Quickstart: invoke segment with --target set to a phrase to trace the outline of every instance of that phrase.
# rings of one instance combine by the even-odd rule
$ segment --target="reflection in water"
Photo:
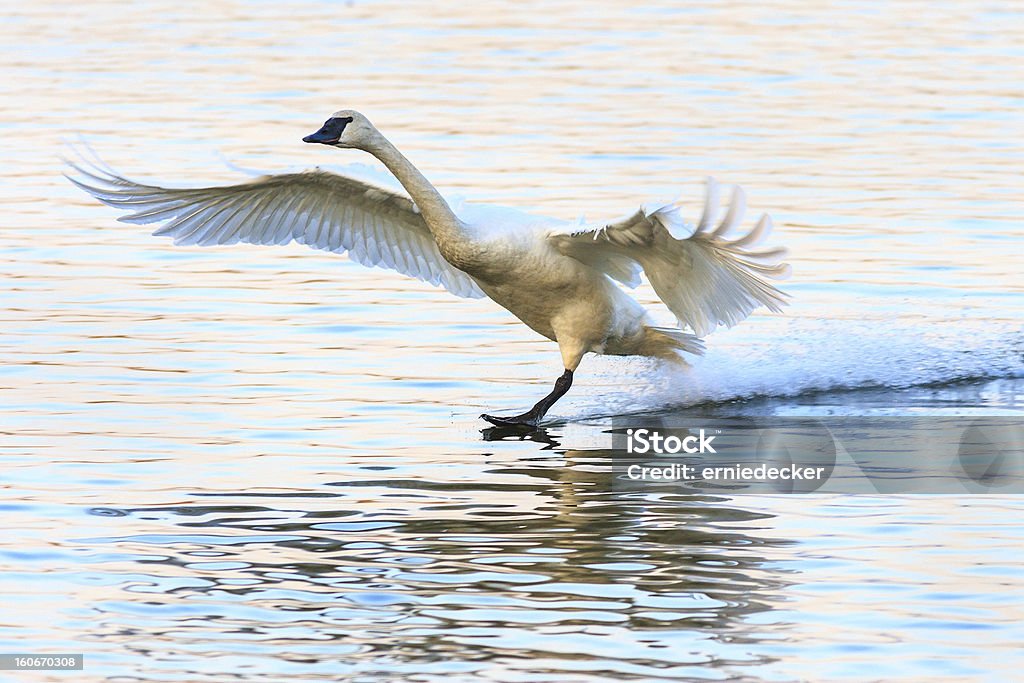
[[[613,491],[608,451],[578,450],[538,456],[485,470],[486,482],[393,478],[329,482],[344,492],[312,497],[297,492],[276,498],[260,493],[261,506],[203,504],[207,494],[186,505],[90,510],[95,515],[162,519],[173,526],[164,532],[77,540],[105,555],[106,544],[137,555],[137,569],[123,589],[144,599],[102,601],[91,638],[150,647],[154,638],[163,641],[161,658],[198,654],[245,642],[273,643],[279,657],[293,662],[337,654],[340,643],[355,669],[380,659],[417,662],[421,672],[444,671],[450,653],[457,652],[469,671],[476,660],[525,670],[538,665],[551,674],[600,669],[653,678],[678,673],[692,664],[730,667],[751,660],[744,646],[760,639],[747,620],[780,601],[789,573],[771,565],[772,549],[792,543],[760,534],[772,516],[738,508],[721,498]],[[372,510],[361,509],[364,500],[377,500]],[[544,637],[526,638],[523,627]],[[125,630],[126,619],[139,627]],[[712,638],[714,647],[697,644]]]
[[[553,448],[560,445],[547,428],[522,425],[507,425],[490,427],[482,429],[481,434],[484,441],[528,440],[541,444],[546,444],[546,448]]]

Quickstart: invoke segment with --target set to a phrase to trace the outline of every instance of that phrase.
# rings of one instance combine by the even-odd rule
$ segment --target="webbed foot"
[[[485,414],[479,416],[493,425],[500,427],[536,427],[541,419],[535,414],[529,412],[520,415],[504,417]]]

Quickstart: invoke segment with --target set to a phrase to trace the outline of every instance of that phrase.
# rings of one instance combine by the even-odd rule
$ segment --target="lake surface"
[[[501,680],[1009,680],[1024,666],[1024,499],[1008,495],[658,495],[616,490],[608,473],[611,415],[1024,415],[1024,261],[1020,170],[1024,164],[1019,11],[957,2],[706,4],[655,3],[642,8],[578,2],[415,6],[399,3],[66,3],[36,2],[8,9],[0,27],[4,230],[0,232],[0,453],[4,531],[0,546],[0,652],[85,652],[84,672],[11,675],[13,681]],[[175,248],[87,197],[61,177],[61,140],[80,134],[114,167],[132,177],[183,185],[237,180],[221,159],[266,171],[369,160],[359,153],[306,146],[299,141],[339,107],[361,109],[440,187],[451,193],[567,218],[612,219],[662,197],[691,196],[697,217],[705,175],[746,187],[752,220],[764,210],[776,220],[774,242],[790,246],[792,304],[783,316],[764,313],[708,338],[709,353],[686,372],[634,360],[587,357],[546,431],[528,439],[483,440],[478,413],[526,408],[561,372],[557,350],[490,302],[462,300],[408,278],[300,247]]]

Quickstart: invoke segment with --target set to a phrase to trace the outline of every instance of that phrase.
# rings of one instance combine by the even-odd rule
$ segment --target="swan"
[[[536,427],[555,403],[571,388],[575,371],[586,353],[647,356],[687,364],[682,354],[703,354],[702,338],[720,325],[733,326],[760,305],[778,313],[787,296],[766,280],[788,277],[783,248],[752,250],[772,229],[771,219],[765,214],[750,232],[733,238],[747,206],[743,190],[734,186],[727,214],[718,222],[719,185],[708,177],[704,210],[695,227],[682,221],[680,201],[650,210],[642,208],[622,219],[591,225],[530,215],[516,210],[464,203],[455,211],[423,174],[358,111],[343,110],[333,113],[317,131],[303,138],[303,142],[365,151],[377,158],[400,183],[407,195],[353,178],[321,170],[263,176],[243,184],[173,190],[127,180],[95,158],[68,163],[77,175],[68,179],[106,205],[131,212],[118,220],[138,224],[163,223],[153,234],[173,237],[175,244],[202,245],[299,243],[349,256],[363,265],[386,267],[442,287],[460,297],[489,297],[539,334],[557,343],[564,369],[550,392],[527,411],[513,416],[480,415],[493,425]],[[656,325],[643,307],[623,289],[639,286],[641,269],[663,303],[675,315],[679,328]]]

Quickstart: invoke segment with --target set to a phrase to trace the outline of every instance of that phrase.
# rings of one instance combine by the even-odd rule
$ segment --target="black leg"
[[[483,414],[481,418],[497,426],[523,425],[536,426],[548,411],[572,386],[573,370],[566,369],[564,373],[556,380],[553,390],[536,404],[531,410],[520,415],[508,417],[502,417]]]

